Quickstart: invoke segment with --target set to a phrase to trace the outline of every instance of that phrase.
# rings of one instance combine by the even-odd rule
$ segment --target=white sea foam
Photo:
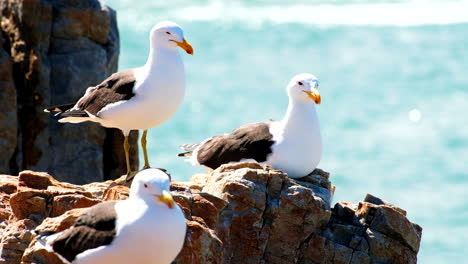
[[[371,3],[360,1],[355,1],[336,4],[319,1],[318,3],[304,2],[287,3],[274,1],[267,4],[251,4],[247,1],[220,1],[214,0],[201,2],[197,1],[170,1],[166,2],[152,1],[143,1],[136,6],[133,0],[106,0],[105,2],[118,10],[125,10],[125,12],[119,12],[119,21],[126,21],[121,26],[129,26],[135,31],[146,31],[158,21],[166,19],[177,21],[181,23],[194,21],[203,22],[216,22],[222,24],[238,24],[257,27],[267,24],[286,24],[295,23],[320,27],[339,26],[408,26],[441,25],[464,23],[468,23],[468,17],[465,12],[468,8],[468,0],[426,1],[415,0],[411,1],[402,1],[390,3],[383,1]],[[142,17],[141,10],[155,15]]]
[[[422,2],[418,1],[394,3],[375,3],[334,5],[330,4],[309,4],[252,6],[241,2],[213,1],[203,5],[190,5],[175,9],[170,14],[178,20],[203,21],[215,21],[241,23],[247,23],[253,25],[260,25],[264,23],[299,23],[309,25],[329,26],[340,25],[353,25],[408,26],[450,24],[468,22],[468,17],[465,12],[468,8],[468,1],[446,2]]]

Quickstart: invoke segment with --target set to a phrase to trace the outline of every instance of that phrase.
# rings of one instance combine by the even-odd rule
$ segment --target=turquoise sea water
[[[183,26],[187,40],[191,42],[195,50],[195,56],[183,55],[187,74],[187,94],[183,106],[171,120],[149,132],[150,163],[154,166],[167,168],[176,180],[186,180],[203,169],[193,167],[176,156],[179,144],[199,141],[209,136],[226,132],[246,123],[282,118],[287,105],[285,87],[291,77],[299,72],[310,72],[319,77],[322,103],[318,108],[324,143],[324,154],[320,167],[331,172],[331,179],[337,188],[334,199],[357,202],[370,192],[407,210],[409,219],[424,227],[419,263],[466,263],[468,230],[468,120],[468,1],[391,1],[306,1],[225,1],[166,1],[160,4],[149,1],[128,1],[106,0],[107,4],[117,10],[121,37],[120,69],[136,67],[145,63],[148,50],[148,32],[155,23],[169,18]]]

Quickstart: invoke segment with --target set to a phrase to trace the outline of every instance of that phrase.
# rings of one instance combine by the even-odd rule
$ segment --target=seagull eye
[[[166,32],[166,34],[171,35],[171,33],[170,32]]]
[[[146,184],[144,184],[144,187],[147,188],[149,186]]]
[[[302,86],[303,84],[303,82],[299,81],[298,84]]]

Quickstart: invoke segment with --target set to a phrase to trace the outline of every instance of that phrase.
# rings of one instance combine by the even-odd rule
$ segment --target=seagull
[[[158,169],[151,168],[140,171],[135,177],[131,185],[129,199],[119,201],[108,201],[92,206],[79,216],[73,226],[61,232],[46,236],[38,236],[39,245],[49,251],[57,253],[60,257],[74,264],[126,264],[130,263],[147,264],[169,264],[174,260],[182,248],[185,239],[186,227],[186,222],[183,212],[173,199],[169,192],[170,180],[169,175]]]
[[[195,165],[200,165],[214,170],[223,164],[241,161],[253,161],[262,164],[268,164],[287,173],[290,178],[299,178],[305,176],[316,168],[321,159],[322,153],[322,142],[318,116],[316,110],[316,105],[320,104],[321,98],[318,88],[319,84],[317,77],[308,73],[302,73],[293,77],[287,87],[289,102],[285,117],[280,121],[273,121],[244,125],[227,134],[214,136],[199,143],[182,145],[181,147],[185,152],[177,155],[189,158],[186,160]]]
[[[183,62],[177,48],[182,48],[189,54],[193,55],[193,47],[185,40],[182,28],[174,22],[164,21],[155,25],[149,34],[150,50],[146,64],[142,67],[121,71],[113,74],[96,86],[88,88],[83,96],[75,103],[49,107],[44,112],[53,112],[56,116],[60,117],[59,122],[64,123],[79,123],[87,121],[91,121],[99,123],[105,127],[120,129],[124,135],[124,147],[127,169],[127,175],[126,180],[128,181],[137,173],[130,168],[128,136],[131,130],[143,130],[141,141],[144,157],[144,169],[150,168],[146,146],[147,129],[160,125],[174,115],[183,101],[185,90],[185,74]]]

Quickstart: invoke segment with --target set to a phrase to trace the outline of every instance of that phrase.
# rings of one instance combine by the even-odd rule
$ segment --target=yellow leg
[[[124,136],[124,146],[123,144],[125,154],[127,170],[126,178],[126,182],[130,181],[136,174],[137,173],[136,171],[132,171],[131,169],[129,155],[129,150],[130,148],[128,140],[128,136]]]
[[[144,165],[143,169],[151,168],[150,167],[148,157],[146,145],[147,145],[147,139],[146,141],[147,134],[147,130],[144,130],[143,134],[141,138],[141,145],[143,150],[144,158]]]

